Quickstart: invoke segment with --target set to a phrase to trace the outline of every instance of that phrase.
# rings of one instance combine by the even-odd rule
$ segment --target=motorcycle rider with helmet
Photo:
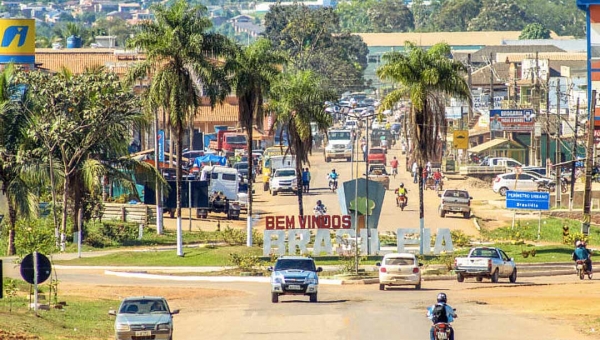
[[[434,323],[430,329],[430,339],[434,340],[434,327],[436,323],[446,323],[450,328],[450,335],[449,340],[454,340],[454,329],[450,325],[454,320],[457,316],[454,309],[449,305],[447,303],[447,297],[445,293],[439,293],[437,296],[437,303],[427,308],[427,317]],[[445,320],[440,320],[442,319],[434,320],[439,317],[437,317],[434,312],[439,305],[445,312]]]
[[[407,207],[408,203],[408,195],[407,197],[408,190],[404,187],[404,183],[400,183],[400,184],[399,188],[395,190],[395,192],[397,195],[396,200],[398,205],[399,199],[400,197],[404,196],[405,200],[405,204]]]
[[[318,200],[314,209],[315,216],[316,215],[325,215],[325,214],[327,211],[327,209],[325,205],[324,204],[323,205],[321,200]]]
[[[331,185],[332,180],[335,184],[336,189],[337,187],[337,182],[338,174],[337,174],[335,169],[332,169],[331,174],[330,172],[327,176],[329,185]]]
[[[576,244],[576,247],[572,255],[572,259],[576,262],[576,261],[581,260],[585,261],[585,264],[589,272],[592,272],[592,264],[590,254],[591,256],[590,252],[586,247],[586,243],[579,240],[577,240],[575,246]]]

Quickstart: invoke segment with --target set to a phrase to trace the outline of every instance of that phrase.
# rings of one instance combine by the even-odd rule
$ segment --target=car
[[[346,120],[344,125],[344,129],[353,130],[357,130],[358,128],[358,121],[354,119],[349,119],[347,120]]]
[[[379,290],[385,290],[387,286],[414,285],[416,289],[421,289],[421,272],[420,268],[422,265],[418,260],[414,254],[408,253],[391,253],[384,255],[382,262],[376,264],[379,268]]]
[[[463,282],[465,278],[474,277],[479,283],[485,278],[490,278],[492,283],[497,283],[499,278],[509,278],[510,283],[515,283],[517,279],[517,268],[513,258],[509,258],[507,254],[502,250],[498,248],[488,247],[474,247],[469,252],[468,256],[464,257],[456,257],[454,261],[454,269],[456,273],[458,282]]]
[[[439,194],[440,199],[439,213],[440,217],[444,217],[448,213],[453,213],[462,214],[464,218],[470,218],[471,212],[471,208],[470,206],[472,198],[466,190],[461,190],[449,189]]]
[[[297,194],[298,190],[297,177],[295,168],[286,168],[278,168],[272,175],[269,182],[269,189],[270,194],[274,196],[281,192],[291,192]]]
[[[386,155],[386,151],[384,148],[380,147],[374,147],[369,149],[368,158],[368,163],[371,164],[387,164]]]
[[[552,179],[540,176],[536,173],[530,172],[522,172],[519,176],[516,172],[508,173],[497,175],[493,183],[493,187],[492,188],[494,192],[498,193],[502,196],[506,196],[506,192],[510,190],[527,191],[538,191],[538,181],[543,180],[552,181]]]
[[[376,119],[374,119],[371,126],[371,129],[375,130],[376,129],[384,129],[385,127],[386,122],[384,121],[380,121]]]
[[[308,295],[311,302],[318,302],[318,286],[319,284],[318,273],[322,271],[322,267],[316,267],[314,259],[308,257],[296,256],[281,256],[276,261],[275,266],[267,268],[272,272],[270,281],[271,285],[271,291],[272,303],[278,303],[280,295]]]
[[[122,300],[118,310],[110,310],[107,314],[115,316],[115,340],[143,339],[166,340],[172,340],[173,330],[173,315],[178,314],[180,310],[176,309],[171,311],[165,298],[154,296],[143,296],[139,297],[129,297]]]
[[[249,178],[248,173],[248,162],[246,161],[242,161],[234,164],[233,167],[234,168],[245,178]],[[255,182],[256,176],[256,168],[257,167],[253,166],[252,174],[251,178],[252,182]],[[255,164],[257,163],[252,163]]]

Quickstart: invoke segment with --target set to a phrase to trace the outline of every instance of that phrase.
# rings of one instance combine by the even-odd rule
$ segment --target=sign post
[[[513,191],[507,191],[506,200],[506,209],[538,210],[538,241],[541,237],[541,210],[549,210],[550,204],[550,194],[546,192],[535,192]],[[513,227],[514,225],[514,216],[513,218]]]

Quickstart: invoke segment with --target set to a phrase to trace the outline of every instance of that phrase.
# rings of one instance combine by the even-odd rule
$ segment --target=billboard
[[[0,63],[8,63],[13,62],[17,64],[31,64],[35,63],[35,19],[0,19],[0,31],[1,35],[0,46]]]
[[[534,121],[535,115],[532,109],[506,109],[502,110],[490,110],[490,121],[489,125],[491,131],[521,132],[531,132],[534,128]]]

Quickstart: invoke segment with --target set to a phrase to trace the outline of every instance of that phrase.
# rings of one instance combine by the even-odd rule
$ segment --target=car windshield
[[[336,132],[329,132],[328,135],[328,139],[331,140],[350,140],[351,138],[351,133],[348,131],[338,131]]]
[[[229,135],[231,136],[226,136],[226,143],[231,144],[245,144],[246,142],[246,136],[242,135]]]
[[[498,256],[497,252],[493,249],[488,249],[482,248],[480,249],[476,249],[471,253],[470,257],[474,257],[491,258],[498,258]]]
[[[444,197],[464,198],[469,198],[469,196],[467,192],[463,191],[452,190],[448,190],[444,193]]]
[[[134,300],[126,300],[121,306],[119,313],[130,314],[137,314],[160,313],[168,313],[168,310],[163,300],[157,299],[136,299]]]
[[[275,176],[278,177],[282,177],[295,176],[295,171],[293,170],[277,170]]]
[[[236,169],[240,170],[241,169],[247,169],[248,165],[248,163],[246,162],[237,162],[239,163],[235,163],[233,167]]]
[[[412,258],[397,258],[391,257],[386,259],[384,264],[387,265],[413,265],[414,263],[414,259]]]
[[[369,151],[369,153],[374,154],[383,154],[385,153],[383,149],[378,149],[374,148]]]
[[[315,272],[316,268],[313,260],[309,260],[297,259],[279,259],[276,263],[274,270],[276,271],[287,270],[294,270],[292,269],[307,271],[311,271]]]

